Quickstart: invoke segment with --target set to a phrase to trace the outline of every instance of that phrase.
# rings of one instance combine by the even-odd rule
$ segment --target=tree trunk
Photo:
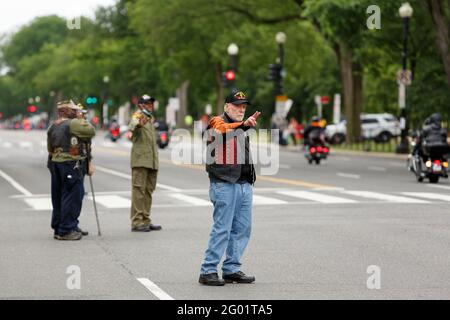
[[[179,99],[180,106],[178,111],[177,114],[177,128],[187,128],[186,124],[185,123],[185,118],[187,114],[187,102],[188,104],[187,97],[188,93],[189,81],[185,80],[177,90],[177,96]]]
[[[449,30],[449,24],[448,19],[445,15],[444,6],[443,0],[427,0],[428,5],[432,19],[436,29],[437,35],[436,41],[437,47],[443,63],[446,74],[447,79],[449,88],[450,88],[450,54],[449,49],[450,45]]]
[[[219,115],[223,113],[224,101],[224,88],[222,82],[222,71],[221,66],[220,64],[216,64],[216,78],[215,76],[216,82],[216,97],[217,95],[216,104],[216,115]]]
[[[344,111],[347,121],[347,134],[346,138],[349,143],[359,140],[361,135],[360,116],[362,109],[362,94],[363,90],[362,77],[362,68],[360,64],[352,61],[353,60],[351,52],[343,48],[343,46],[336,46],[335,51],[339,60],[342,83],[343,87],[344,105]]]

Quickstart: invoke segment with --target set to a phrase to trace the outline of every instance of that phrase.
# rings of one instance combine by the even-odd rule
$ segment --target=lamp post
[[[235,79],[237,71],[237,58],[239,50],[239,48],[235,43],[231,43],[227,48],[227,51],[230,57],[231,61],[231,69],[227,71],[225,76],[227,80],[227,84],[233,89],[234,89]]]
[[[108,101],[108,84],[110,80],[108,76],[104,76],[103,79],[104,86],[103,99],[103,126],[106,130],[108,123],[108,108],[109,110]]]
[[[406,109],[407,105],[407,91],[406,87],[409,83],[407,82],[411,80],[405,79],[408,73],[407,68],[408,41],[409,29],[409,21],[413,13],[413,9],[408,2],[403,3],[399,10],[399,14],[403,21],[403,40],[402,63],[402,68],[401,75],[399,81],[399,99],[400,115],[401,135],[401,139],[399,144],[395,152],[404,154],[409,152],[409,146],[407,137],[408,133],[407,118],[407,113]]]

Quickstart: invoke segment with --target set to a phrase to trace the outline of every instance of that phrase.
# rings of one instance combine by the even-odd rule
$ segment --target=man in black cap
[[[250,238],[252,209],[252,187],[256,179],[254,167],[251,161],[249,139],[245,131],[255,126],[260,113],[258,111],[244,121],[245,110],[249,102],[242,91],[235,90],[227,96],[225,102],[224,113],[211,119],[206,132],[208,136],[208,158],[206,167],[210,180],[209,196],[214,206],[213,218],[214,222],[205,256],[200,272],[199,282],[204,285],[215,286],[221,286],[226,283],[251,283],[255,281],[255,277],[245,275],[240,269],[240,260]],[[222,279],[218,279],[217,266],[226,251],[226,257],[222,267]]]
[[[155,99],[147,95],[143,95],[138,102],[139,110],[134,113],[129,124],[129,129],[132,133],[131,165],[132,171],[132,194],[131,217],[131,228],[133,232],[145,232],[161,230],[161,226],[155,225],[151,223],[150,214],[152,202],[152,194],[156,187],[158,168],[159,167],[157,143],[155,128],[153,124],[154,120],[153,112]]]

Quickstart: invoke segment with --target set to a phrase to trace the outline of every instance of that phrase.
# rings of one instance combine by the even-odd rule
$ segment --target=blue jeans
[[[250,238],[251,230],[252,202],[252,186],[248,183],[241,184],[237,183],[217,182],[211,182],[209,190],[209,195],[214,207],[213,220],[214,220],[207,249],[200,273],[205,274],[216,273],[218,265],[226,250],[226,257],[223,263],[222,269],[223,275],[231,274],[240,271],[240,260],[247,245]]]

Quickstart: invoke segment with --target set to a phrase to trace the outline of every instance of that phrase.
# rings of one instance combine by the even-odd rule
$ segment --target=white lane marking
[[[371,170],[375,171],[384,172],[387,170],[386,168],[373,166],[369,166],[368,169]]]
[[[340,156],[334,158],[335,160],[346,161],[346,162],[351,161],[351,158],[347,157],[338,157]]]
[[[289,165],[287,165],[279,164],[279,168],[284,169],[290,170],[292,167]]]
[[[24,199],[24,200],[27,204],[33,208],[33,210],[39,211],[43,211],[43,210],[47,211],[51,211],[53,208],[51,200],[51,198],[31,198],[27,199]]]
[[[253,195],[253,204],[256,205],[276,205],[285,204],[288,202],[279,199],[268,197],[256,195]]]
[[[143,285],[155,296],[160,300],[174,300],[174,298],[173,298],[159,287],[157,285],[147,278],[137,278],[138,281]]]
[[[0,175],[16,189],[23,194],[27,196],[32,196],[32,193],[30,192],[17,182],[10,176],[1,170],[0,171]]]
[[[103,147],[111,148],[115,147],[115,144],[114,143],[109,141],[104,141],[106,142],[102,142],[101,145]]]
[[[429,187],[443,189],[450,190],[450,187],[449,186],[435,185],[432,184],[428,185],[425,186]]]
[[[319,202],[324,203],[356,203],[357,201],[349,199],[338,197],[326,195],[323,194],[306,191],[281,191],[276,193],[280,194],[285,195],[293,197],[305,199]]]
[[[403,163],[393,162],[389,162],[387,163],[391,166],[398,167],[403,167],[406,165]]]
[[[350,191],[344,190],[346,191],[339,191],[342,193],[365,198],[382,200],[391,202],[408,203],[430,203],[427,201],[411,198],[399,196],[395,196],[387,194],[380,193],[369,191]]]
[[[195,206],[212,206],[212,203],[206,200],[199,198],[179,193],[173,193],[175,194],[170,194],[169,196],[175,199],[183,201]]]
[[[123,173],[100,166],[96,165],[95,168],[99,171],[113,175],[126,179],[131,180],[132,178],[130,174]],[[178,188],[177,188],[162,184],[158,183],[157,182],[157,187],[168,190],[176,192],[180,192],[183,190]]]
[[[12,143],[8,142],[3,142],[2,145],[4,148],[11,148],[12,147]]]
[[[360,175],[345,173],[337,173],[337,176],[345,178],[360,179]]]
[[[130,208],[131,206],[131,201],[130,199],[115,195],[96,195],[95,200],[103,206],[109,209],[120,208]],[[92,196],[87,197],[91,200],[93,200]]]
[[[441,200],[445,201],[450,202],[450,195],[439,194],[435,193],[415,192],[403,192],[401,193],[408,196],[415,197],[424,198],[434,200]]]
[[[32,143],[28,141],[23,141],[19,143],[20,147],[23,148],[32,148]]]

